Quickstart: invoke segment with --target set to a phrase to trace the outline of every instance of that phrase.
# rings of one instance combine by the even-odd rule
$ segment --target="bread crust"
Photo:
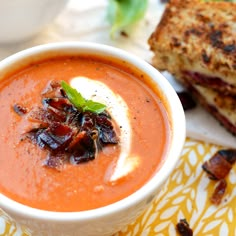
[[[197,0],[170,0],[166,7],[162,17],[154,32],[151,35],[148,41],[150,48],[154,53],[153,64],[158,70],[165,70],[174,75],[177,80],[181,81],[196,99],[227,129],[232,133],[236,135],[236,4],[228,2],[208,2]]]
[[[229,93],[236,94],[236,4],[228,2],[205,2],[198,0],[170,0],[166,7],[161,20],[152,34],[148,41],[150,48],[154,53],[153,65],[160,70],[167,70],[181,80],[183,71],[195,71],[210,76],[218,77],[229,85],[227,89]]]

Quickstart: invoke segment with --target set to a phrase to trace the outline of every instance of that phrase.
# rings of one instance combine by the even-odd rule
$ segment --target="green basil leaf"
[[[108,11],[108,17],[112,24],[111,33],[111,35],[114,35],[114,33],[125,28],[141,19],[144,15],[146,11],[148,2],[148,0],[109,0]]]
[[[106,105],[105,105],[101,103],[95,102],[91,100],[87,100],[84,106],[84,108],[85,110],[97,113],[101,113],[102,112],[106,109]]]
[[[68,98],[73,105],[78,109],[83,111],[88,111],[96,113],[100,113],[104,111],[106,109],[106,105],[105,105],[101,103],[95,102],[91,100],[86,100],[77,90],[73,88],[68,84],[64,81],[63,82],[62,80],[61,85],[65,92]]]
[[[66,93],[67,96],[70,101],[74,106],[78,108],[82,108],[84,104],[86,101],[82,96],[81,94],[77,92],[77,90],[73,88],[68,84],[64,81],[62,81],[61,84],[62,87]]]

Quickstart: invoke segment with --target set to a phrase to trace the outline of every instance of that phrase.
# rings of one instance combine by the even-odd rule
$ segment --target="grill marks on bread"
[[[208,2],[196,0],[171,0],[167,5],[161,20],[152,34],[149,39],[150,49],[154,52],[153,65],[160,70],[167,70],[172,74],[189,89],[195,91],[195,98],[207,108],[214,107],[214,113],[211,109],[207,109],[216,118],[232,133],[236,135],[236,116],[231,114],[236,114],[236,23],[236,4],[228,2]]]

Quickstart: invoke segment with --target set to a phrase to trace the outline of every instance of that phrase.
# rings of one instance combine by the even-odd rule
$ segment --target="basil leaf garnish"
[[[82,112],[88,111],[96,113],[100,113],[104,111],[106,109],[106,105],[102,104],[103,103],[96,102],[92,100],[86,100],[76,89],[72,88],[69,84],[62,80],[61,85],[65,92],[68,98],[73,105],[78,109],[84,111]]]
[[[112,34],[113,36],[116,31],[121,30],[130,25],[136,22],[141,19],[144,15],[146,11],[148,2],[148,0],[109,0],[108,9],[108,18],[112,25],[111,32],[111,36]]]

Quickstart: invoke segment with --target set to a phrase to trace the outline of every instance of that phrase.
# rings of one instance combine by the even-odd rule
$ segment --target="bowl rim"
[[[174,89],[161,73],[147,62],[137,56],[122,49],[111,46],[98,43],[88,42],[78,42],[70,41],[66,42],[51,43],[35,46],[18,52],[4,59],[0,63],[0,71],[4,68],[8,67],[14,64],[18,61],[25,58],[37,56],[39,54],[51,51],[64,51],[77,49],[81,51],[102,54],[125,60],[130,64],[138,68],[146,74],[152,79],[158,83],[158,87],[163,91],[163,95],[167,95],[166,103],[168,104],[172,133],[172,135],[167,155],[169,156],[163,162],[160,169],[156,172],[148,182],[135,192],[127,197],[109,205],[95,209],[76,212],[60,212],[43,210],[30,207],[15,201],[0,193],[0,208],[7,212],[9,211],[27,218],[44,220],[48,222],[52,221],[63,222],[95,220],[100,217],[105,217],[115,213],[127,210],[146,199],[147,196],[153,196],[158,189],[164,184],[179,159],[186,137],[186,126],[184,110],[180,101]]]

